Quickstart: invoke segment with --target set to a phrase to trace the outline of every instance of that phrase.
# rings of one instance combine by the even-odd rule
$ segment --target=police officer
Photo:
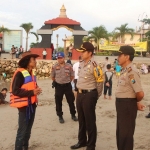
[[[71,65],[67,63],[65,63],[64,54],[63,52],[58,52],[57,55],[58,64],[55,65],[52,70],[51,74],[52,80],[53,80],[55,84],[54,83],[55,89],[55,98],[56,108],[56,112],[59,118],[59,122],[62,123],[64,123],[62,108],[62,102],[64,93],[65,94],[67,101],[69,105],[70,111],[71,116],[72,114],[72,118],[75,122],[76,121],[78,120],[76,116],[75,117],[76,112],[74,102],[75,98],[72,89],[71,82],[74,78],[74,72]]]
[[[123,69],[122,69],[120,77],[118,81],[118,83],[116,91],[116,101],[117,121],[117,129],[116,133],[117,143],[118,150],[133,150],[133,143],[134,139],[133,138],[135,127],[135,123],[137,114],[137,110],[143,111],[141,110],[143,110],[145,106],[140,103],[142,102],[140,102],[144,96],[144,93],[141,86],[141,80],[136,68],[135,69],[132,63],[134,56],[135,51],[133,47],[129,46],[121,46],[119,52],[118,61],[119,65],[121,65]]]
[[[79,76],[77,83],[77,87],[78,89],[76,103],[78,114],[79,126],[78,139],[78,143],[72,146],[71,145],[71,149],[78,149],[78,148],[87,146],[87,150],[95,150],[97,136],[96,117],[95,110],[96,104],[98,99],[102,93],[103,85],[103,76],[102,72],[93,58],[94,46],[89,42],[85,42],[81,45],[80,49],[77,49],[77,51],[81,52],[81,56],[83,61],[79,64],[78,76]],[[97,70],[98,76],[94,76],[95,72],[93,71]]]

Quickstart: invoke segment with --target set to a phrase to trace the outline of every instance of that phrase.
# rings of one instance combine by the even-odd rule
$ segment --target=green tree
[[[30,33],[36,36],[36,39],[38,42],[38,38],[39,39],[37,34],[34,32],[30,32],[31,29],[33,29],[33,27],[32,23],[24,23],[19,26],[21,27],[25,30],[26,34],[26,50],[27,52],[28,44],[28,39],[29,33]]]
[[[106,29],[103,25],[98,26],[100,27],[95,27],[91,30],[89,32],[89,37],[87,38],[88,42],[91,38],[92,39],[97,43],[97,52],[99,49],[99,45],[100,41],[102,38],[105,39],[109,40],[108,33]]]
[[[30,49],[31,48],[37,47],[35,46],[40,42],[35,42],[37,43],[32,42],[30,45]]]
[[[10,30],[9,29],[4,27],[3,25],[1,28],[0,26],[0,33],[8,32],[9,34]],[[2,40],[2,44],[3,46],[4,39],[3,37]]]
[[[1,28],[0,26],[0,33],[9,32],[10,30],[9,29],[2,26]]]
[[[143,19],[143,21],[145,24],[149,24],[150,26],[150,19]]]
[[[60,52],[64,52],[64,48],[62,47],[58,47],[58,51]]]
[[[116,37],[116,33],[114,29],[112,32],[108,33],[109,39],[109,41],[116,42],[117,41]]]
[[[121,27],[117,27],[115,28],[115,32],[116,32],[114,37],[117,38],[119,37],[121,39],[121,43],[124,43],[125,41],[125,37],[124,39],[125,34],[130,34],[131,36],[131,40],[133,37],[134,33],[134,29],[126,27],[129,25],[127,23],[120,26]]]

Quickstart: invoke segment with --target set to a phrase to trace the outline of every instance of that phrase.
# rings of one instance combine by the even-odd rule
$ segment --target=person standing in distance
[[[93,56],[94,50],[94,46],[89,42],[84,42],[79,49],[76,50],[82,53],[81,54],[82,61],[79,66],[78,75],[79,77],[77,83],[78,92],[77,93],[76,105],[78,113],[79,125],[78,139],[78,143],[72,146],[71,145],[71,149],[79,149],[79,148],[87,146],[86,150],[95,150],[96,144],[97,135],[96,118],[95,109],[97,101],[101,95],[102,94],[103,84],[103,74],[101,69],[94,60]]]
[[[74,73],[71,65],[67,63],[65,63],[65,57],[63,52],[58,52],[57,55],[58,64],[55,65],[52,70],[51,75],[52,80],[55,82],[55,95],[56,111],[58,118],[59,116],[59,121],[60,123],[64,123],[62,108],[62,102],[64,93],[65,94],[67,101],[69,105],[70,111],[71,116],[74,121],[78,121],[77,117],[75,116],[76,112],[74,102],[75,98],[72,89],[71,82],[74,78]]]
[[[42,51],[43,59],[46,59],[47,53],[46,49],[44,47],[43,53]]]
[[[144,95],[143,88],[142,90],[140,77],[137,70],[134,66],[132,62],[133,60],[135,51],[133,47],[129,46],[121,46],[118,53],[118,62],[119,64],[122,68],[121,74],[119,78],[117,87],[116,92],[116,101],[117,121],[117,131],[116,129],[117,146],[118,150],[133,150],[134,144],[134,139],[135,123],[137,114],[137,110],[143,111],[145,106],[141,103],[142,98],[143,100]]]
[[[28,150],[30,135],[31,137],[31,131],[33,124],[35,116],[37,99],[37,95],[38,95],[42,92],[40,88],[37,85],[35,72],[34,74],[33,70],[36,66],[36,58],[40,56],[36,54],[33,54],[29,51],[24,53],[23,52],[21,60],[18,62],[19,68],[15,72],[13,76],[12,81],[10,88],[10,106],[13,107],[18,108],[19,115],[18,124],[18,128],[15,145],[15,150]]]

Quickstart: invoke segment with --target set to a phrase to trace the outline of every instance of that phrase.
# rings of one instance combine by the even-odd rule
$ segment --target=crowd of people
[[[71,60],[65,62],[65,56],[63,52],[57,52],[57,64],[53,66],[51,74],[52,83],[52,87],[55,88],[55,96],[56,114],[60,123],[64,125],[65,121],[62,105],[63,97],[65,95],[69,108],[72,120],[79,123],[78,138],[78,142],[70,147],[72,149],[78,149],[82,147],[86,147],[86,150],[95,150],[97,137],[96,114],[95,110],[98,99],[104,94],[104,99],[107,99],[107,92],[108,94],[108,99],[111,100],[112,92],[112,78],[115,73],[118,80],[115,96],[116,96],[116,111],[117,115],[116,132],[117,146],[118,150],[133,150],[134,144],[134,138],[133,138],[135,127],[135,123],[137,114],[137,110],[143,111],[145,107],[141,102],[144,96],[144,93],[142,89],[140,77],[137,70],[132,63],[135,51],[133,47],[129,46],[121,46],[118,52],[118,59],[115,59],[113,67],[107,56],[102,67],[94,60],[94,46],[89,42],[84,42],[78,50],[81,54],[79,61],[72,66]],[[19,115],[18,122],[18,128],[15,145],[15,150],[28,150],[32,127],[33,125],[36,112],[37,102],[37,96],[42,93],[42,89],[38,86],[35,73],[33,70],[36,66],[36,58],[40,56],[29,51],[23,53],[21,58],[18,63],[19,67],[14,74],[12,80],[10,88],[10,106],[13,107],[18,108]],[[1,103],[4,103],[7,91],[5,87],[1,93]],[[42,54],[44,59],[46,54],[45,49]],[[72,88],[72,80],[74,84],[74,94]],[[78,117],[76,116],[76,112],[78,112]],[[75,99],[76,101],[76,108],[75,105]]]
[[[13,59],[14,54],[15,56],[15,58],[19,58],[24,51],[23,47],[22,46],[21,44],[19,48],[14,46],[13,44],[10,52],[12,59]]]

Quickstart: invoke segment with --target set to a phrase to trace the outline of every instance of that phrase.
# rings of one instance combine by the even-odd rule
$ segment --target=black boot
[[[149,118],[150,118],[150,112],[147,116],[144,117]]]
[[[28,150],[28,146],[23,146],[23,150]]]
[[[73,149],[78,149],[82,147],[86,147],[86,144],[82,144],[78,143],[76,144],[71,146],[70,148]]]
[[[72,120],[77,121],[78,121],[78,118],[74,115],[72,115]]]
[[[59,116],[59,121],[60,123],[64,123],[64,121],[63,116]]]

